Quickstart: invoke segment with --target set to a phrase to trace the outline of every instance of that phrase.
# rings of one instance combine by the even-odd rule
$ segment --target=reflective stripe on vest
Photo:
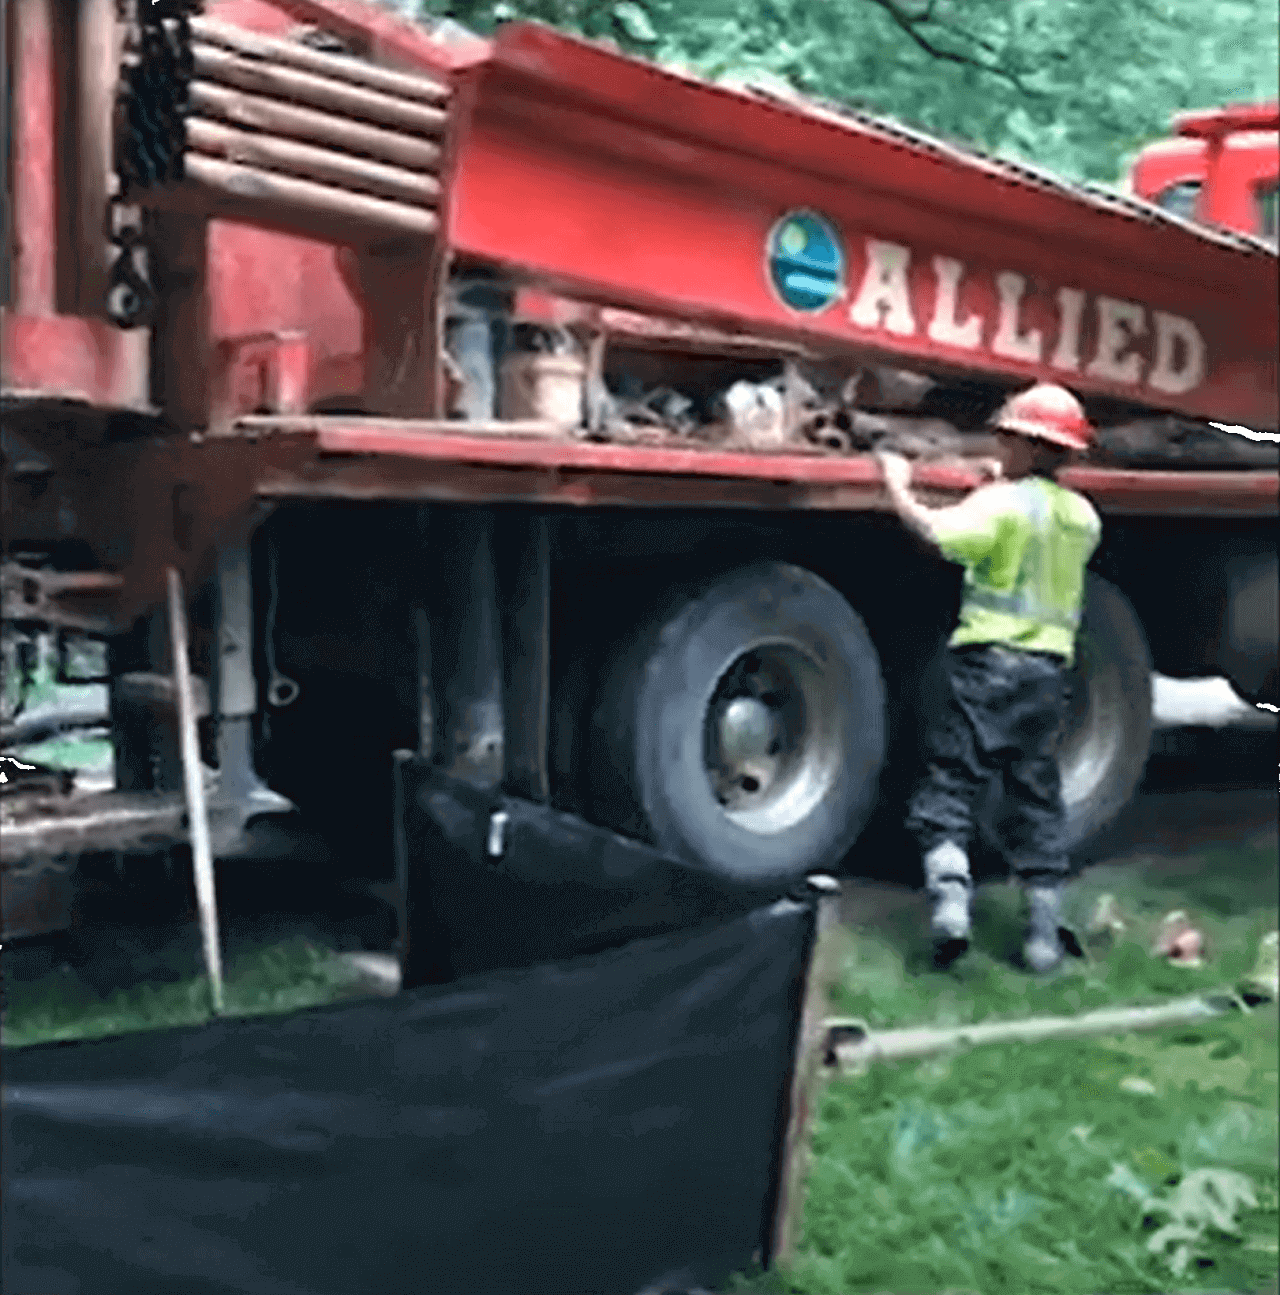
[[[1050,586],[1051,574],[1048,528],[1052,517],[1052,505],[1043,488],[1034,479],[1018,484],[1028,515],[1030,533],[1017,578],[1018,588],[1012,592],[998,591],[977,583],[970,572],[965,576],[964,599],[969,605],[991,611],[1013,615],[1039,624],[1059,627],[1073,632],[1079,629],[1081,618],[1079,610],[1067,613],[1054,605]]]
[[[1068,614],[1042,604],[1028,593],[1003,593],[973,584],[966,584],[964,592],[964,602],[975,607],[1017,616],[1021,618],[1074,631],[1078,629],[1081,619],[1079,614]]]

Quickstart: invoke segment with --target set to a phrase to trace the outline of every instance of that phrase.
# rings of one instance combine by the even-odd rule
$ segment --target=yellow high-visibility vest
[[[1019,650],[1055,653],[1071,665],[1083,607],[1086,566],[1101,540],[1101,521],[1084,497],[1042,478],[1031,478],[989,487],[979,509],[960,508],[951,516],[939,512],[933,531],[944,555],[966,568],[959,624],[950,641],[950,647],[991,643]]]

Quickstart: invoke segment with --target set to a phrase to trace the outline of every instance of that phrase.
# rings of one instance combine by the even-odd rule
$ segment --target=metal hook
[[[269,600],[265,638],[265,646],[269,676],[267,692],[267,703],[274,709],[285,708],[293,703],[301,693],[300,685],[277,670],[275,659],[275,625],[278,593],[275,544],[269,541],[268,556]]]
[[[300,685],[295,681],[278,673],[273,673],[268,683],[267,696],[268,703],[274,708],[281,708],[286,707],[296,700],[300,692]]]

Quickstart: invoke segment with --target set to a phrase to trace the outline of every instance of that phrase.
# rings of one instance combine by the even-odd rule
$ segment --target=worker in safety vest
[[[969,947],[971,882],[968,850],[980,797],[994,777],[1003,777],[1003,801],[998,819],[1012,867],[1029,894],[1029,926],[1023,952],[1026,965],[1037,972],[1051,971],[1064,957],[1059,902],[1069,863],[1061,837],[1064,814],[1056,752],[1067,704],[1066,672],[1072,666],[1084,595],[1086,566],[1100,541],[1102,523],[1084,497],[1056,484],[1053,474],[1092,442],[1093,431],[1076,399],[1061,387],[1042,383],[1009,399],[994,421],[1000,452],[990,471],[995,478],[952,507],[925,508],[910,494],[911,463],[896,455],[880,454],[887,492],[900,519],[965,569],[961,611],[944,657],[950,695],[941,713],[929,717],[928,772],[912,797],[906,826],[920,843],[936,962],[945,967]]]

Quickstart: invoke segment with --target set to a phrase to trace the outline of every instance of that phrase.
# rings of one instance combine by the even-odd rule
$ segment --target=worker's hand
[[[886,485],[892,488],[906,489],[910,485],[913,471],[911,462],[902,456],[891,452],[883,451],[875,453],[875,457],[881,468]]]
[[[1003,476],[1003,463],[997,458],[984,458],[973,459],[972,465],[983,479],[988,482],[1001,480]]]

